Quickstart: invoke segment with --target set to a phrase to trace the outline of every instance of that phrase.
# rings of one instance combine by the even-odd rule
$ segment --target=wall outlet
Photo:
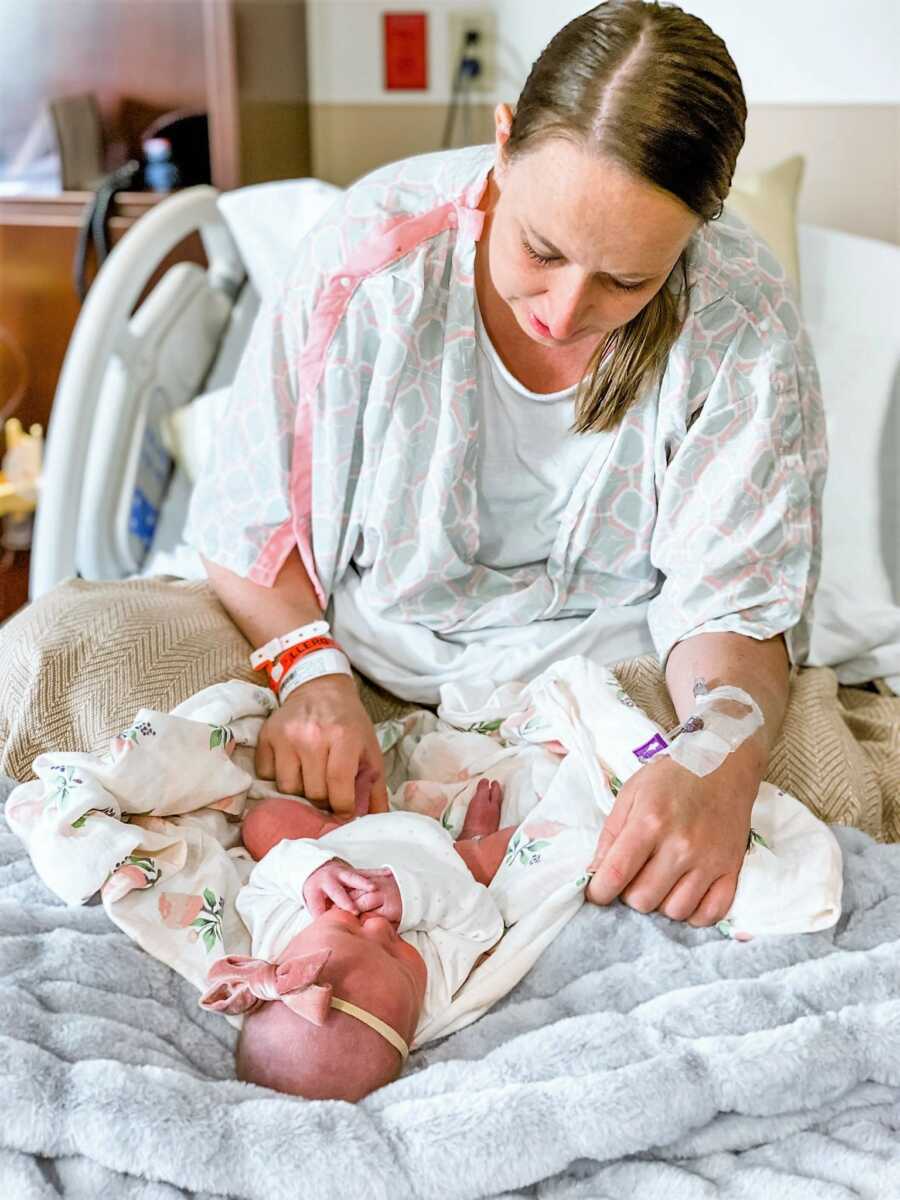
[[[496,83],[497,35],[495,13],[484,9],[460,10],[453,9],[448,12],[448,57],[451,75],[451,89],[456,82],[461,56],[475,60],[479,63],[479,72],[469,80],[470,92],[477,94],[490,94],[494,92]],[[465,37],[471,32],[477,35],[477,40],[468,44]]]

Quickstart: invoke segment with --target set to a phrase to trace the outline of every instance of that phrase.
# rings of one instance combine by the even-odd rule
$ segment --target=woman
[[[702,779],[665,757],[652,760],[621,789],[600,840],[589,897],[708,926],[728,912],[747,841],[751,807],[787,703],[789,662],[802,661],[819,562],[820,502],[827,460],[815,365],[784,275],[770,253],[738,219],[720,217],[744,134],[745,105],[739,76],[722,42],[698,18],[637,0],[609,0],[565,26],[537,61],[515,108],[497,107],[495,146],[434,154],[385,167],[351,187],[302,244],[280,307],[261,313],[192,509],[190,531],[221,601],[254,647],[327,615],[334,637],[360,671],[403,698],[434,705],[441,685],[455,679],[524,680],[571,653],[609,664],[655,648],[680,718],[691,712],[696,681],[742,687],[761,708],[765,725]],[[337,655],[325,674],[296,686],[266,724],[256,765],[283,790],[349,810],[358,769],[376,770],[373,809],[387,805],[380,753],[371,722]]]

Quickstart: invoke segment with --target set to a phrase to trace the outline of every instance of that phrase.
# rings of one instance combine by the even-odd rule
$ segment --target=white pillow
[[[166,448],[176,463],[180,465],[192,484],[196,482],[204,467],[212,433],[224,418],[231,387],[224,387],[214,391],[200,394],[191,402],[166,414],[161,424],[161,437]]]
[[[899,690],[900,654],[900,578],[890,575],[883,550],[882,529],[886,538],[897,538],[897,515],[889,510],[891,492],[882,451],[889,422],[900,420],[900,331],[896,306],[900,288],[900,246],[806,225],[799,228],[804,318],[813,343],[822,384],[830,459],[823,503],[823,560],[811,638],[810,664],[833,666],[841,683],[854,684],[882,674]]]
[[[297,245],[304,234],[308,232],[341,193],[341,188],[316,179],[278,181],[245,187],[220,194],[218,206],[238,246],[250,279],[263,301],[276,297],[285,274],[292,265]]]

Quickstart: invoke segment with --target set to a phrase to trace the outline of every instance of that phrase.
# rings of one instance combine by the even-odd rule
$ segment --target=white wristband
[[[250,658],[251,667],[255,670],[267,662],[274,662],[275,658],[283,651],[291,648],[314,636],[324,636],[330,632],[329,624],[325,621],[319,620],[293,630],[286,634],[272,639],[263,646],[251,653]]]
[[[283,704],[289,694],[305,683],[325,675],[340,673],[353,677],[349,660],[343,651],[332,648],[327,648],[313,653],[294,664],[288,671],[281,682],[278,693],[279,702]]]

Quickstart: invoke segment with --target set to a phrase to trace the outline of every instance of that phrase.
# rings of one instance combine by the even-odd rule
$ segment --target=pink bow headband
[[[331,953],[329,948],[289,958],[280,963],[239,955],[226,956],[212,963],[207,978],[210,985],[198,1002],[203,1009],[230,1015],[250,1014],[267,1001],[281,1001],[295,1014],[320,1026],[324,1024],[331,1007],[345,1012],[373,1028],[394,1046],[405,1060],[409,1054],[409,1048],[405,1040],[383,1020],[350,1002],[333,996],[332,986],[316,982]]]
[[[287,959],[278,964],[247,956],[229,955],[214,962],[207,973],[209,987],[200,1000],[201,1008],[234,1016],[254,1011],[267,1001],[281,1000],[293,1012],[317,1025],[322,1025],[327,1017],[332,995],[332,986],[315,982],[332,952],[327,949]]]

